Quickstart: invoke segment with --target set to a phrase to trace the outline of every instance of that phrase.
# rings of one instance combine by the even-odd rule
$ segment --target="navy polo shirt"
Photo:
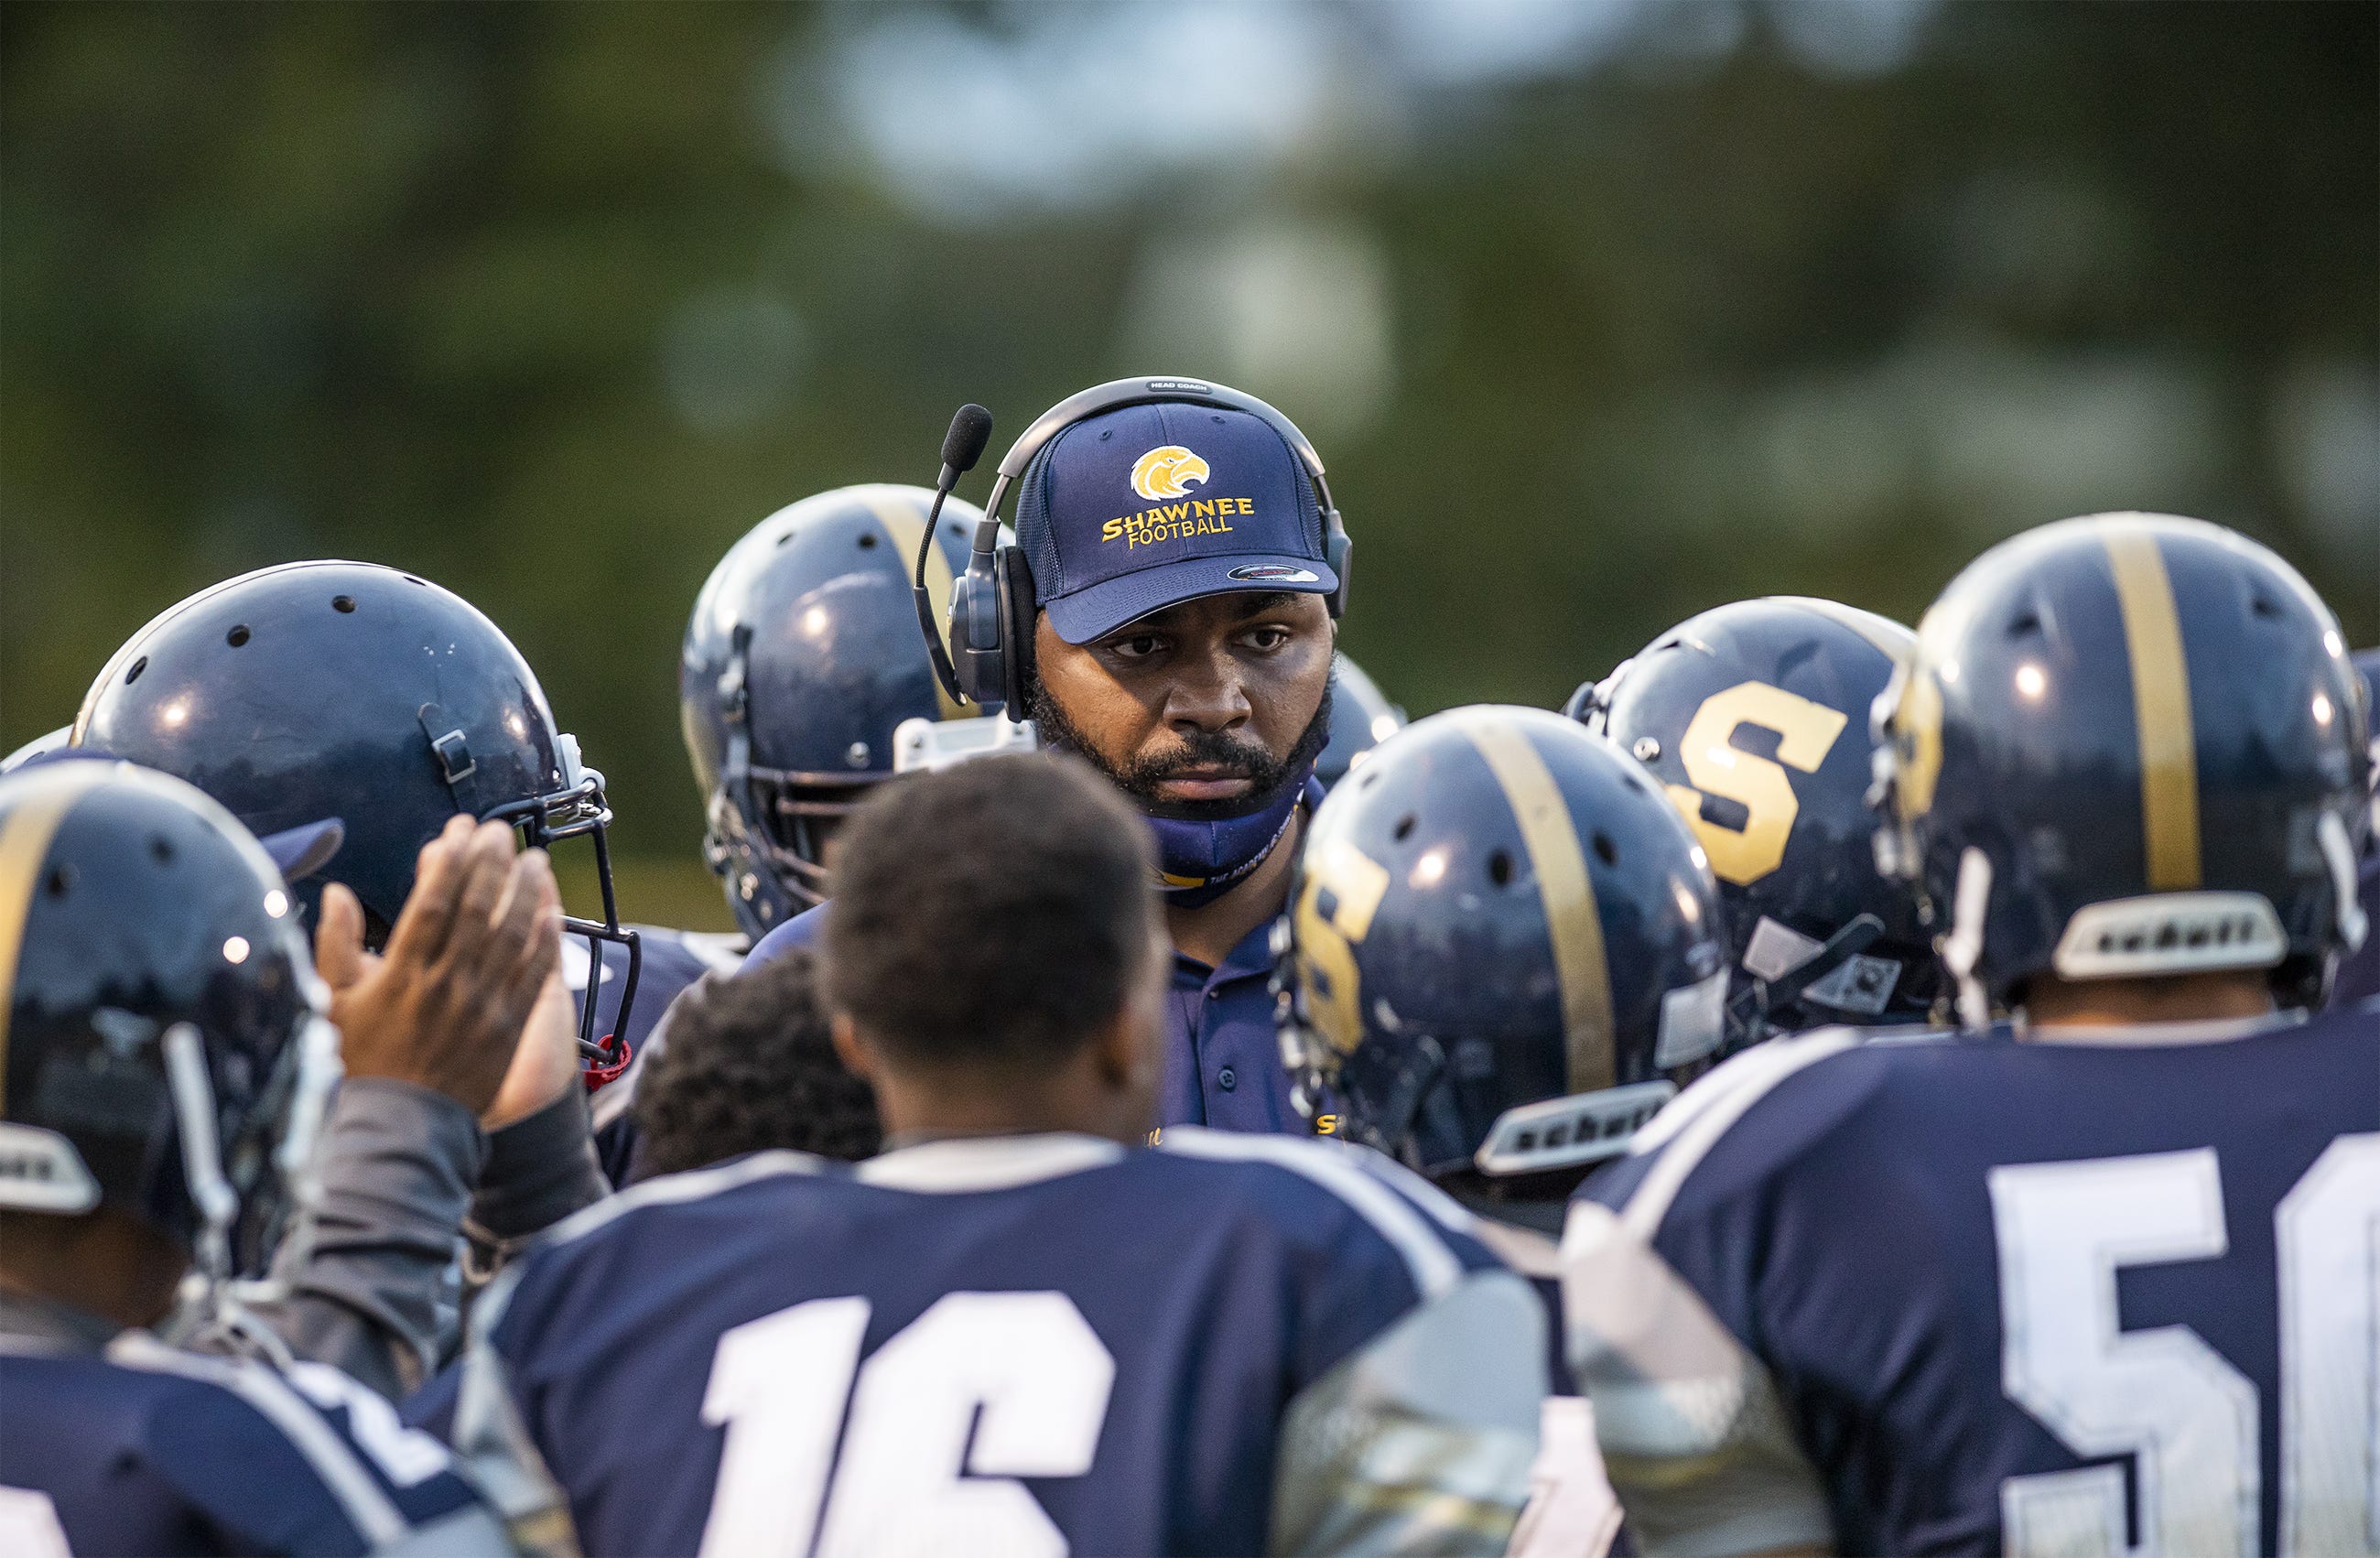
[[[1270,919],[1258,924],[1215,968],[1176,951],[1167,1007],[1167,1042],[1160,1101],[1160,1125],[1196,1125],[1238,1131],[1311,1134],[1314,1128],[1291,1102],[1289,1077],[1282,1065],[1270,990]]]

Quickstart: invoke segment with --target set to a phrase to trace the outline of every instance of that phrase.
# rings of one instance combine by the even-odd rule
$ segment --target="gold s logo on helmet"
[[[1699,707],[1678,741],[1678,756],[1692,786],[1669,785],[1664,788],[1707,853],[1712,870],[1721,881],[1749,886],[1780,867],[1800,804],[1786,769],[1815,773],[1850,721],[1845,712],[1762,682],[1745,681],[1709,697]],[[1732,745],[1735,731],[1746,725],[1773,732],[1779,738],[1775,761]],[[1746,809],[1745,822],[1734,827],[1710,821],[1702,814],[1706,796],[1733,801]]]
[[[1362,1041],[1363,1028],[1359,1003],[1360,975],[1353,950],[1366,938],[1373,918],[1390,882],[1390,872],[1343,838],[1331,838],[1313,846],[1300,866],[1305,877],[1293,909],[1297,971],[1308,1018],[1339,1055],[1353,1053]]]
[[[1148,450],[1136,460],[1129,477],[1133,489],[1143,499],[1153,503],[1184,496],[1193,485],[1204,485],[1211,475],[1207,462],[1184,446],[1164,445]]]

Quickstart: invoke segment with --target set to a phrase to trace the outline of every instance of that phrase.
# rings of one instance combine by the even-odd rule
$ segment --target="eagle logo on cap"
[[[1184,496],[1193,485],[1204,485],[1211,475],[1207,462],[1185,446],[1163,445],[1148,450],[1135,461],[1130,479],[1133,490],[1144,499],[1153,503]]]

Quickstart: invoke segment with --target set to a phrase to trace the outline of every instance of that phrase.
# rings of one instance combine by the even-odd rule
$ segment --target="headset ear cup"
[[[1021,721],[1028,717],[1026,690],[1031,681],[1037,615],[1035,585],[1027,561],[1021,549],[1012,545],[1000,550],[1003,639],[1002,653],[1003,696],[1009,719]]]
[[[1326,559],[1339,583],[1328,598],[1330,615],[1334,618],[1343,615],[1350,595],[1353,541],[1337,522],[1334,511],[1332,526],[1326,538]]]
[[[980,613],[975,603],[978,590],[995,588],[995,576],[979,574],[972,567],[953,581],[947,618],[947,639],[960,689],[968,700],[983,701],[980,678],[982,656],[972,627]]]

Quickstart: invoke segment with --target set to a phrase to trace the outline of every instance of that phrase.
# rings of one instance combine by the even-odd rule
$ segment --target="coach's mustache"
[[[1220,732],[1201,732],[1185,739],[1178,751],[1137,759],[1132,766],[1131,776],[1135,781],[1153,785],[1182,776],[1192,770],[1204,770],[1200,777],[1243,777],[1261,785],[1279,777],[1282,763],[1261,745]]]

